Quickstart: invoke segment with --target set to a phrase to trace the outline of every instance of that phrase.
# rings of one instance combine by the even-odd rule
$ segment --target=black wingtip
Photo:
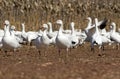
[[[105,17],[100,26],[100,29],[104,29],[107,25],[108,19],[106,18]]]

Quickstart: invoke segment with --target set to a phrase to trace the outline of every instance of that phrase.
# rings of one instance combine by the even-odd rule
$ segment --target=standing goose
[[[90,30],[94,30],[91,28],[93,28],[92,24],[92,20],[91,17],[88,17],[87,20],[89,21],[87,27],[85,28],[85,32],[87,36],[85,40],[85,41],[90,42],[92,38],[91,36],[93,35],[93,31]]]
[[[85,32],[87,36],[86,41],[91,42],[91,49],[93,49],[94,45],[93,42],[98,42],[99,43],[99,40],[101,40],[102,42],[105,42],[108,41],[109,39],[107,40],[107,38],[106,37],[101,36],[101,34],[100,34],[99,30],[101,30],[105,28],[107,22],[107,19],[105,19],[98,22],[98,19],[97,18],[95,18],[95,24],[92,24],[92,19],[90,17],[87,18],[87,20],[89,20],[88,26],[85,28]],[[95,36],[100,37],[100,39],[99,40],[96,40],[97,38],[95,38]],[[97,35],[98,35],[98,36]],[[105,40],[106,39],[106,40]],[[96,41],[95,40],[96,40]]]
[[[102,40],[98,27],[98,21],[96,17],[95,19],[95,32],[92,36],[91,45],[91,49],[94,50],[94,44],[96,44],[100,46],[102,46]]]
[[[71,27],[71,33],[70,38],[72,39],[70,39],[72,43],[72,47],[74,47],[78,45],[79,41],[78,36],[75,34],[77,33],[74,29],[75,23],[73,22],[72,21],[70,25]]]
[[[49,38],[52,38],[57,36],[58,31],[53,31],[52,24],[51,22],[46,23],[49,25],[49,30],[47,36],[48,34]]]
[[[57,20],[56,24],[57,22],[58,26],[59,24],[60,26],[58,33],[56,37],[56,44],[59,50],[59,54],[60,53],[60,49],[66,49],[68,52],[68,48],[72,47],[71,46],[71,42],[68,37],[63,34],[63,24],[62,20]]]
[[[47,46],[51,44],[52,43],[52,39],[48,38],[47,33],[48,29],[48,25],[47,24],[43,24],[43,28],[45,29],[42,35],[41,39],[42,45],[47,45]]]
[[[16,39],[13,33],[14,32],[10,33],[10,28],[9,30],[10,24],[8,20],[5,20],[5,22],[4,33],[5,33],[2,40],[3,45],[3,49],[6,50],[11,50],[15,51],[17,48],[21,47],[21,46],[17,40]]]
[[[118,47],[120,43],[120,35],[117,31],[116,33],[116,24],[113,22],[112,21],[110,28],[111,29],[110,32],[110,38],[117,43]]]
[[[56,46],[57,46],[59,50],[59,54],[61,49],[66,49],[67,53],[68,51],[68,49],[73,47],[74,43],[75,44],[77,43],[71,39],[71,34],[64,34],[63,31],[63,24],[62,20],[57,20],[57,22],[56,22],[60,27],[58,33],[56,37]]]
[[[13,35],[21,45],[23,42],[23,38],[21,37],[21,33],[23,32],[19,31],[15,31],[15,26],[13,24],[10,28],[10,30],[9,30],[11,35]]]
[[[91,45],[93,49],[94,42],[95,43],[101,47],[98,48],[101,48],[102,47],[104,51],[104,44],[107,43],[111,43],[111,40],[109,39],[105,36],[101,35],[101,34],[98,28],[98,20],[99,19],[95,18],[95,26],[96,24],[95,28],[95,32],[92,37],[92,45]]]
[[[43,28],[45,29],[42,35],[38,35],[38,37],[34,40],[33,41],[34,44],[38,50],[39,54],[41,54],[41,49],[47,49],[48,46],[52,43],[52,39],[50,39],[47,35],[48,25],[47,24],[43,24]],[[46,52],[45,50],[44,53]]]

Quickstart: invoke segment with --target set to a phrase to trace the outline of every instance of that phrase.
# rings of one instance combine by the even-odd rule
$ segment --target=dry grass
[[[101,20],[102,19],[106,17],[107,18],[111,20],[109,21],[115,21],[119,27],[120,23],[119,24],[120,17],[120,1],[118,0],[71,0],[73,1],[69,0],[0,0],[0,27],[3,28],[3,23],[5,19],[6,19],[10,20],[11,24],[13,24],[18,28],[16,29],[20,30],[20,24],[23,22],[27,23],[26,24],[26,29],[29,30],[37,30],[42,24],[47,22],[49,21],[54,22],[58,19],[62,19],[63,20],[66,27],[64,28],[68,28],[69,23],[72,21],[73,21],[76,23],[76,27],[78,28],[82,28],[86,27],[86,23],[84,20],[86,17],[91,16],[92,18],[97,17]],[[55,26],[54,29],[56,29]]]

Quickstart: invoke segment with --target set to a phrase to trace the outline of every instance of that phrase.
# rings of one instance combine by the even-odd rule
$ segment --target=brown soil
[[[46,51],[44,49],[40,49],[43,50],[40,55],[35,48],[31,47],[24,46],[17,52],[9,52],[6,54],[3,52],[0,53],[0,79],[120,79],[120,50],[113,49],[112,47],[105,47],[105,50],[100,53],[100,56],[97,48],[94,53],[90,51],[90,47],[87,45],[83,45],[85,46],[81,46],[76,49],[72,49],[72,51],[68,53],[67,53],[63,50],[59,56],[59,54],[54,46],[50,46]]]

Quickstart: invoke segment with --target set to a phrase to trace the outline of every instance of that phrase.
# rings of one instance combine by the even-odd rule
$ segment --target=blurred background
[[[69,25],[71,21],[74,21],[76,24],[75,28],[81,28],[81,29],[85,28],[87,23],[84,19],[88,17],[89,16],[93,18],[93,20],[96,16],[99,20],[101,20],[105,18],[110,19],[108,20],[116,22],[118,28],[120,24],[120,0],[0,0],[0,27],[2,30],[4,26],[3,24],[6,19],[10,20],[11,24],[15,25],[17,30],[21,30],[21,23],[24,22],[25,22],[26,28],[26,30],[38,30],[40,26],[44,23],[51,22],[54,24],[57,19],[61,19],[65,22],[64,23],[65,28],[69,28]],[[57,28],[53,26],[55,30]]]

